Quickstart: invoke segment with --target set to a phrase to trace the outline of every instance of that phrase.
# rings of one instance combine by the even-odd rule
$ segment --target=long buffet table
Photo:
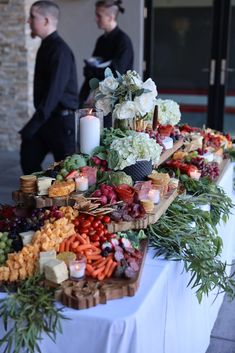
[[[214,301],[216,292],[210,293],[209,297],[204,297],[200,305],[197,300],[194,291],[186,286],[191,276],[183,271],[183,263],[176,261],[168,261],[161,259],[153,259],[153,250],[149,249],[145,262],[139,288],[135,296],[110,301],[106,304],[79,311],[68,308],[64,308],[64,314],[71,319],[63,321],[63,334],[58,334],[55,344],[46,335],[40,344],[41,349],[43,353],[63,353],[68,351],[72,353],[166,353],[205,353],[210,340],[210,334],[223,298],[223,293]],[[219,227],[219,234],[223,237],[224,245],[222,259],[231,264],[235,248],[235,216],[232,214],[226,225],[222,224]],[[222,177],[219,183],[235,202],[235,196],[232,189],[232,178],[233,168],[232,163]],[[1,335],[3,330],[1,321],[0,326]]]

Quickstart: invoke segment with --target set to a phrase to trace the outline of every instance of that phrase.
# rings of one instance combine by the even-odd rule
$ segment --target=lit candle
[[[100,145],[100,119],[92,115],[88,115],[81,118],[80,119],[80,149],[81,153],[88,154],[90,155],[94,149]]]
[[[201,172],[198,170],[194,170],[196,171],[191,171],[190,174],[190,178],[197,180],[199,180],[201,176]]]
[[[69,266],[70,278],[73,280],[77,280],[83,278],[85,274],[86,264],[86,259],[87,258],[83,257],[82,258],[75,260],[69,262]]]
[[[158,204],[160,201],[160,191],[157,189],[151,189],[148,193],[148,199],[152,201],[154,204]]]
[[[88,178],[86,176],[82,175],[80,176],[79,176],[75,179],[76,187],[76,191],[84,191],[88,190]]]

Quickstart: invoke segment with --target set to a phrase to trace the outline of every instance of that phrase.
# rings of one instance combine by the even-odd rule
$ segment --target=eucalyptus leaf
[[[112,70],[108,67],[107,67],[104,72],[104,77],[107,78],[111,76],[113,76]]]
[[[93,78],[89,80],[89,85],[92,91],[93,90],[94,90],[98,88],[99,86],[99,80],[97,78]]]

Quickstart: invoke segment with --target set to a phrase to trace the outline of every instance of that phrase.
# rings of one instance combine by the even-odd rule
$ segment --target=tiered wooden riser
[[[35,194],[26,194],[19,190],[15,191],[13,191],[12,196],[12,198],[15,203],[24,205],[26,207],[42,208],[47,207],[56,206],[60,207],[61,206],[65,206],[69,205],[72,206],[75,204],[75,200],[70,196],[62,197],[51,198],[47,196],[39,196]],[[183,145],[183,140],[180,140],[175,143],[174,144],[173,148],[167,150],[162,153],[159,163],[154,167],[156,167],[163,163],[166,160],[176,151]]]
[[[130,222],[125,221],[115,222],[111,222],[108,226],[108,232],[113,233],[125,231],[129,229],[146,229],[149,224],[153,224],[157,222],[157,221],[167,209],[177,196],[178,194],[178,189],[174,189],[166,194],[165,195],[161,200],[159,204],[155,205],[153,210],[152,213],[146,215],[145,218],[138,219]]]

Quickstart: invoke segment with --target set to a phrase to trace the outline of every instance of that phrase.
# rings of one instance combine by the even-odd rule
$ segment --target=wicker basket
[[[130,176],[131,176],[134,182],[138,181],[142,181],[146,180],[148,175],[151,174],[152,170],[152,163],[153,162],[144,160],[142,161],[138,161],[133,165],[127,167],[123,169],[124,172]]]

